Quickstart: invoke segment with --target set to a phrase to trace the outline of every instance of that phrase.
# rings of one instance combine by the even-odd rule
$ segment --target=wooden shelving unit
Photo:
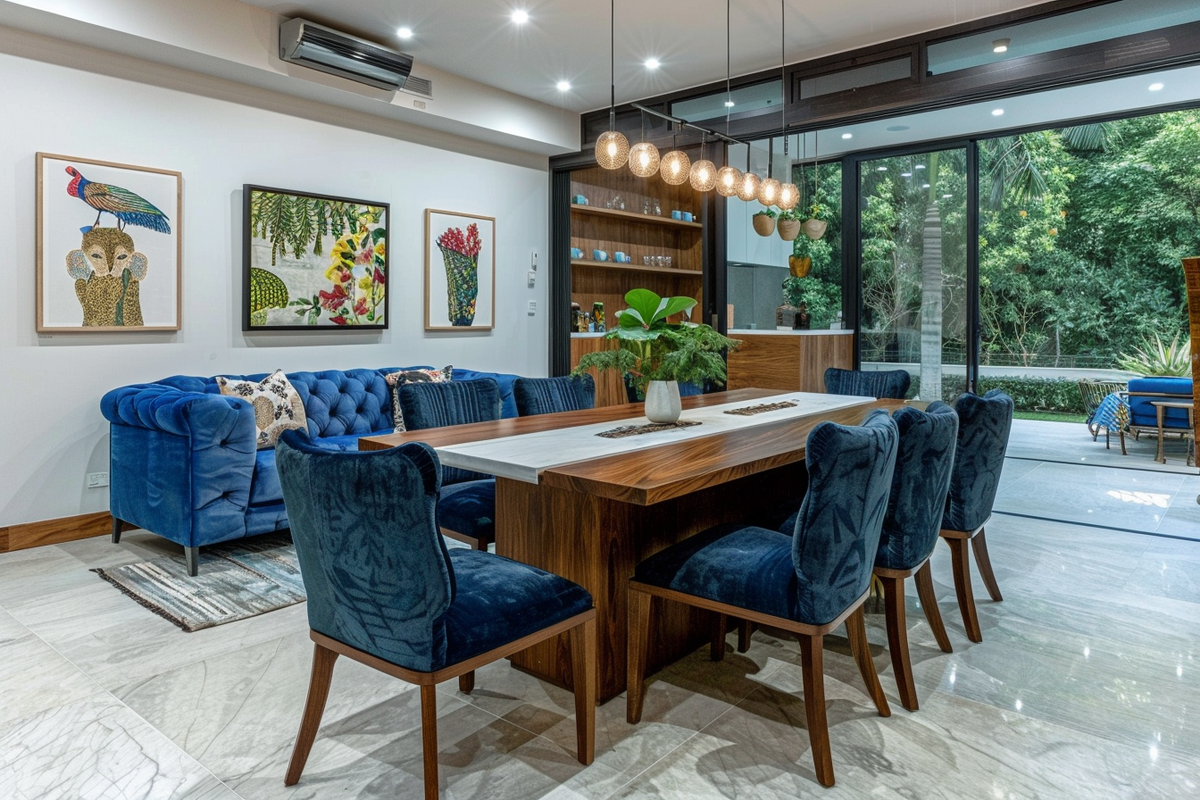
[[[603,303],[608,328],[616,324],[615,312],[624,307],[624,296],[630,289],[643,287],[663,296],[687,295],[701,301],[704,227],[700,222],[671,219],[672,210],[689,212],[698,219],[703,198],[688,185],[670,186],[656,176],[645,180],[624,169],[610,171],[594,167],[572,172],[570,196],[583,195],[589,203],[570,205],[570,245],[584,252],[585,258],[571,260],[570,300],[588,313],[596,302]],[[607,374],[597,376],[597,406],[626,402],[625,392],[619,375]],[[581,354],[612,346],[601,338],[571,338],[571,364],[577,364]],[[607,252],[611,260],[618,251],[628,254],[633,263],[599,262],[588,258],[596,248]],[[672,267],[643,265],[644,256],[670,256]],[[661,215],[641,213],[648,200],[652,207],[657,200]],[[623,199],[626,209],[606,207]]]

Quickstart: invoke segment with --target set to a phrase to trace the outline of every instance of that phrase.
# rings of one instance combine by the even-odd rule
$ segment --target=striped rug
[[[189,577],[183,557],[168,557],[111,568],[91,570],[142,605],[189,632],[193,632],[272,611],[304,601],[306,597],[295,550],[288,534],[282,533],[201,548],[198,577]]]

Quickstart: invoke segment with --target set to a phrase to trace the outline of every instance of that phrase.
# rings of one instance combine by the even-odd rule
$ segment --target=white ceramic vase
[[[678,385],[677,381],[662,381],[652,380],[647,384],[645,402],[645,415],[651,422],[668,424],[676,422],[679,418],[681,413],[681,403]]]

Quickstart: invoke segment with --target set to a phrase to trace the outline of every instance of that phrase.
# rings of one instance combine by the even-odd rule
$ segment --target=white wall
[[[8,243],[0,271],[8,295],[0,319],[0,357],[7,383],[0,397],[4,455],[0,462],[0,526],[106,510],[108,489],[85,489],[85,473],[108,469],[108,425],[99,412],[99,399],[110,388],[176,374],[215,374],[446,363],[486,370],[544,376],[548,363],[547,302],[548,172],[544,158],[508,152],[490,160],[473,156],[463,142],[446,136],[447,149],[335,124],[351,112],[287,97],[296,115],[263,109],[287,107],[261,90],[233,91],[220,80],[197,75],[168,82],[154,75],[155,85],[0,53],[0,106],[6,118],[0,129],[0,239]],[[35,329],[35,155],[38,151],[182,171],[183,328],[175,334],[36,334]],[[240,314],[243,182],[390,202],[390,330],[380,333],[242,334]],[[496,327],[492,332],[427,334],[423,329],[424,210],[429,207],[495,216],[497,236]],[[533,249],[541,263],[536,287],[529,289],[525,277]],[[156,69],[129,59],[125,72]],[[537,315],[527,314],[528,300],[538,301]],[[56,271],[62,256],[48,253]]]

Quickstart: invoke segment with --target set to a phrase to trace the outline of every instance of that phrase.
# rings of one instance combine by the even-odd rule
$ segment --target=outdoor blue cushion
[[[1132,393],[1144,392],[1149,393],[1191,396],[1193,392],[1193,384],[1191,378],[1179,377],[1146,377],[1131,379],[1128,383],[1130,415],[1130,424],[1142,426],[1157,426],[1157,409],[1152,405],[1152,401],[1169,400],[1180,400],[1180,397],[1154,397],[1138,396]],[[1188,413],[1186,408],[1169,408],[1164,410],[1164,428],[1188,428]]]
[[[827,393],[893,399],[904,399],[911,385],[911,376],[906,370],[872,371],[848,370],[831,367],[824,372],[824,382]]]
[[[537,378],[518,378],[514,383],[514,395],[518,412],[521,417],[550,413],[587,409],[594,408],[595,390],[594,378],[587,374],[573,377]]]
[[[984,524],[991,514],[1000,479],[1012,422],[1014,406],[1012,398],[999,389],[992,389],[982,397],[965,392],[956,402],[955,409],[959,418],[959,426],[955,456],[946,511],[941,525],[944,529],[970,532]]]
[[[495,478],[489,478],[442,486],[437,504],[438,523],[440,527],[485,541],[493,541],[495,528]]]

